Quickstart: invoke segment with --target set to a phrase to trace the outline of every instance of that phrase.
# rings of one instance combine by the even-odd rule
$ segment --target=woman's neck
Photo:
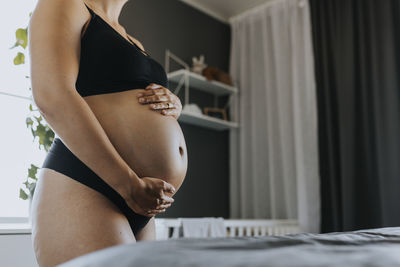
[[[86,4],[87,3],[94,9],[96,13],[98,13],[102,15],[111,23],[115,25],[118,25],[118,19],[120,15],[122,8],[128,0],[86,0]]]

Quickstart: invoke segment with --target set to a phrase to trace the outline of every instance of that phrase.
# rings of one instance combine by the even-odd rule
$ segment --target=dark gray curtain
[[[322,212],[322,232],[342,231],[393,226],[400,226],[400,60],[400,15],[399,0],[310,0],[311,5],[316,68],[319,126],[320,165]]]

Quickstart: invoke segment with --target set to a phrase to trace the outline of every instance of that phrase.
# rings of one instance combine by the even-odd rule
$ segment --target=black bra
[[[85,4],[92,16],[92,17],[81,40],[81,50],[79,71],[75,86],[78,92],[82,97],[86,96],[110,93],[119,92],[135,89],[143,89],[151,83],[156,83],[168,88],[168,81],[166,73],[162,65],[155,60],[146,52],[140,49],[134,42],[130,42],[126,39],[110,25]]]

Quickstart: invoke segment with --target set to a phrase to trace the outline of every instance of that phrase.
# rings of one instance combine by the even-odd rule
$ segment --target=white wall
[[[31,234],[0,234],[0,267],[38,267],[35,257],[31,241]]]

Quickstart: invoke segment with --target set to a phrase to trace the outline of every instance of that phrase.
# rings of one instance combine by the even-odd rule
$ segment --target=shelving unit
[[[175,82],[179,83],[179,82],[186,74],[189,78],[190,87],[209,93],[214,94],[220,96],[238,93],[238,88],[234,87],[228,85],[217,81],[209,81],[203,76],[185,69],[181,69],[167,74],[169,80]]]
[[[218,130],[222,130],[238,128],[238,123],[234,122],[226,121],[221,119],[208,116],[207,116],[203,114],[199,114],[182,111],[182,112],[179,118],[179,121],[211,129]]]
[[[190,71],[190,69],[188,65],[168,50],[166,50],[166,68],[167,76],[169,81],[177,83],[178,85],[173,92],[174,94],[178,94],[182,86],[185,85],[185,99],[183,105],[184,107],[178,120],[190,124],[216,130],[224,130],[237,129],[239,126],[238,122],[232,121],[228,121],[202,114],[186,111],[185,106],[189,104],[189,96],[190,90],[199,90],[214,95],[215,105],[216,105],[219,96],[229,96],[229,100],[225,107],[229,107],[232,102],[236,100],[239,94],[238,88],[216,81],[209,81],[203,76]],[[185,68],[170,72],[169,71],[169,59],[173,59]]]

